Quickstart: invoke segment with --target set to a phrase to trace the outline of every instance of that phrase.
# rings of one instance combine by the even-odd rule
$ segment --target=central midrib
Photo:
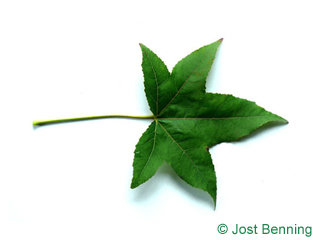
[[[157,91],[156,96],[157,94],[156,99],[156,113],[158,116],[158,108],[159,94],[159,90],[158,90],[159,88],[157,75],[152,62],[150,59],[149,55],[148,55],[147,51],[144,51],[152,68],[155,78],[156,86],[157,84],[156,91]]]
[[[207,117],[209,118],[203,117],[179,117],[173,118],[175,117],[161,118],[155,118],[158,120],[189,120],[206,119],[210,120],[215,119],[222,119],[220,120],[227,119],[234,119],[251,118],[256,118],[269,117],[273,117],[271,116],[266,115],[264,116],[250,116],[234,117]]]

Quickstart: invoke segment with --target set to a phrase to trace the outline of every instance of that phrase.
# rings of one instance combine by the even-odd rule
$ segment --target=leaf
[[[208,148],[220,143],[234,141],[247,135],[268,122],[288,122],[283,118],[267,111],[253,102],[230,95],[206,93],[205,88],[206,79],[216,55],[217,50],[222,40],[221,39],[211,44],[203,47],[195,51],[177,63],[170,74],[164,63],[158,56],[145,46],[140,44],[143,55],[142,67],[144,75],[145,92],[151,110],[154,116],[154,120],[136,145],[133,167],[133,176],[131,188],[137,187],[152,177],[164,161],[168,162],[179,176],[186,182],[192,186],[203,190],[209,193],[215,204],[217,191],[216,174]]]

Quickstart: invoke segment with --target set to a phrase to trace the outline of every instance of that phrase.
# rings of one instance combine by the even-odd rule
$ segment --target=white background
[[[19,239],[255,239],[306,239],[305,235],[261,235],[261,223],[277,226],[313,226],[312,239],[319,239],[319,159],[319,70],[320,42],[319,25],[320,19],[318,1],[141,1],[12,1],[0,1],[0,236],[0,240]],[[208,80],[207,91],[231,94],[254,101],[268,110],[287,119],[290,124],[268,128],[238,142],[218,145],[210,150],[216,168],[218,184],[217,207],[215,211],[209,194],[185,184],[167,165],[163,166],[151,180],[134,190],[130,189],[134,147],[150,120],[109,119],[53,125],[33,129],[32,120],[111,114],[150,115],[143,88],[142,57],[138,43],[143,43],[155,52],[167,65],[170,71],[176,62],[191,52],[224,37]],[[257,224],[259,235],[231,235],[236,224],[247,226]],[[229,232],[222,236],[216,231],[220,222],[229,225]]]

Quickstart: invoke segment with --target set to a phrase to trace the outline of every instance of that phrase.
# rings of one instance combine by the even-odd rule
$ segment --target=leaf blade
[[[222,142],[231,142],[248,135],[266,123],[273,122],[288,123],[285,119],[264,109],[253,102],[230,95],[205,93],[205,83],[217,50],[222,40],[222,39],[198,49],[177,63],[169,77],[158,84],[158,77],[155,70],[149,79],[145,77],[145,89],[150,108],[153,112],[155,117],[154,130],[154,139],[152,150],[148,150],[149,160],[155,156],[154,152],[158,154],[159,162],[164,161],[168,162],[179,176],[190,185],[208,192],[216,205],[216,195],[217,187],[215,170],[208,148]],[[154,174],[158,168],[154,168],[149,178]],[[153,96],[148,90],[153,90]]]

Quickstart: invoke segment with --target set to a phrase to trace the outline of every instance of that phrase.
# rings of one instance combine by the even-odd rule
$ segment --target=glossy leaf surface
[[[205,88],[206,79],[216,55],[217,50],[222,40],[222,39],[195,51],[177,63],[170,74],[164,63],[158,56],[145,46],[141,44],[143,56],[142,68],[144,75],[145,92],[151,110],[155,117],[153,122],[142,136],[136,146],[133,167],[134,171],[131,187],[134,188],[145,182],[153,176],[164,161],[168,162],[179,176],[190,185],[208,192],[216,204],[217,189],[215,169],[209,152],[207,148],[220,143],[234,141],[247,135],[268,122],[281,122],[286,123],[287,121],[281,117],[267,111],[253,102],[230,95],[206,93]]]

